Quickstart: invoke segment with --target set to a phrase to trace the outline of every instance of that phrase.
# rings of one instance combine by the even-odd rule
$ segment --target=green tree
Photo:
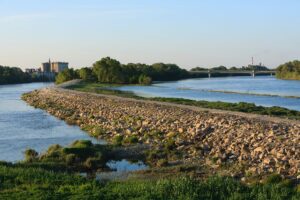
[[[75,73],[74,69],[66,69],[64,70],[57,75],[55,82],[56,84],[60,84],[64,82],[72,80],[78,78],[78,76],[76,72]]]
[[[125,82],[124,78],[125,79],[122,73],[122,68],[120,62],[114,59],[109,58],[111,57],[105,57],[107,58],[103,58],[95,63],[94,63],[93,67],[93,71],[97,78],[98,82],[107,83],[123,83]]]
[[[89,81],[95,81],[96,79],[96,78],[93,73],[93,70],[91,68],[85,67],[86,68],[81,68],[79,71],[79,76],[82,80]]]
[[[297,61],[288,62],[284,64],[279,66],[276,71],[276,77],[280,79],[300,80],[300,61],[296,60]]]
[[[139,84],[148,85],[149,85],[153,82],[152,81],[151,77],[147,76],[143,74],[139,76]]]
[[[20,68],[14,67],[8,67],[0,66],[0,84],[8,84],[23,83],[32,82],[33,80],[29,73],[24,73]]]

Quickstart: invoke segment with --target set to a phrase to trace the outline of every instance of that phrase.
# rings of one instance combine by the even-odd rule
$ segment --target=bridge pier
[[[255,71],[254,69],[252,72],[252,77],[255,77],[256,76]]]

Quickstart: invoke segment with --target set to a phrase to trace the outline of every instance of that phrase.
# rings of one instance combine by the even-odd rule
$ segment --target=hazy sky
[[[256,62],[262,62],[268,66],[273,67],[290,60],[300,59],[300,0],[294,0],[108,0],[104,1],[100,0],[0,0],[0,65],[27,67],[39,67],[40,63],[49,59],[60,61],[68,61],[72,67],[91,66],[93,62],[103,57],[108,56],[118,59],[123,63],[134,62],[139,62],[151,64],[157,62],[175,63],[187,69],[195,66],[212,67],[221,65],[230,66],[240,66],[249,64],[253,55]]]

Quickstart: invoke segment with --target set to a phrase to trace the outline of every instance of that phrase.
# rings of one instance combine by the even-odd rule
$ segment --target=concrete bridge
[[[216,77],[235,76],[252,76],[252,77],[264,75],[274,76],[276,75],[276,71],[275,70],[265,71],[246,70],[206,70],[208,71],[202,70],[204,71],[190,71],[190,73],[196,75],[194,76],[211,77]]]

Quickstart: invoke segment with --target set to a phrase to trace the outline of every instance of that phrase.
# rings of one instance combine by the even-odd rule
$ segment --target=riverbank
[[[171,179],[149,180],[140,180],[118,181],[108,182],[104,181],[100,182],[87,179],[78,175],[74,175],[60,172],[55,172],[37,168],[17,167],[7,164],[0,164],[0,175],[1,179],[0,198],[3,199],[51,199],[55,200],[68,199],[103,199],[107,200],[128,199],[172,199],[176,200],[185,199],[245,199],[249,200],[264,199],[299,199],[300,193],[297,188],[284,181],[278,177],[266,180],[265,184],[260,184],[249,186],[243,184],[231,178],[226,177],[222,178],[218,177],[213,177],[203,181],[198,180],[194,178],[178,177]]]
[[[57,87],[69,89],[78,91],[94,93],[101,94],[111,95],[142,100],[165,102],[176,104],[193,106],[202,108],[223,110],[226,111],[231,111],[247,113],[256,114],[267,116],[274,116],[284,118],[300,120],[300,112],[298,111],[276,106],[268,107],[260,106],[253,103],[248,103],[244,102],[234,103],[217,101],[194,100],[185,98],[181,98],[153,97],[146,97],[137,93],[131,91],[123,90],[122,85],[110,84],[89,83],[78,80],[74,80],[58,86]],[[147,86],[142,89],[148,90],[147,89],[152,86]],[[138,87],[135,85],[131,85],[127,87]],[[228,93],[227,91],[223,93]]]
[[[210,168],[215,173],[222,171],[243,178],[250,176],[262,176],[266,174],[278,173],[286,177],[298,177],[299,173],[299,160],[300,126],[298,121],[247,114],[216,110],[204,109],[198,107],[179,105],[168,103],[139,100],[108,95],[86,93],[59,88],[48,88],[28,93],[23,98],[31,105],[46,110],[51,114],[65,120],[70,123],[75,124],[86,130],[93,136],[126,145],[134,143],[148,144],[152,150],[146,154],[151,165],[172,165],[178,163],[200,163]]]

